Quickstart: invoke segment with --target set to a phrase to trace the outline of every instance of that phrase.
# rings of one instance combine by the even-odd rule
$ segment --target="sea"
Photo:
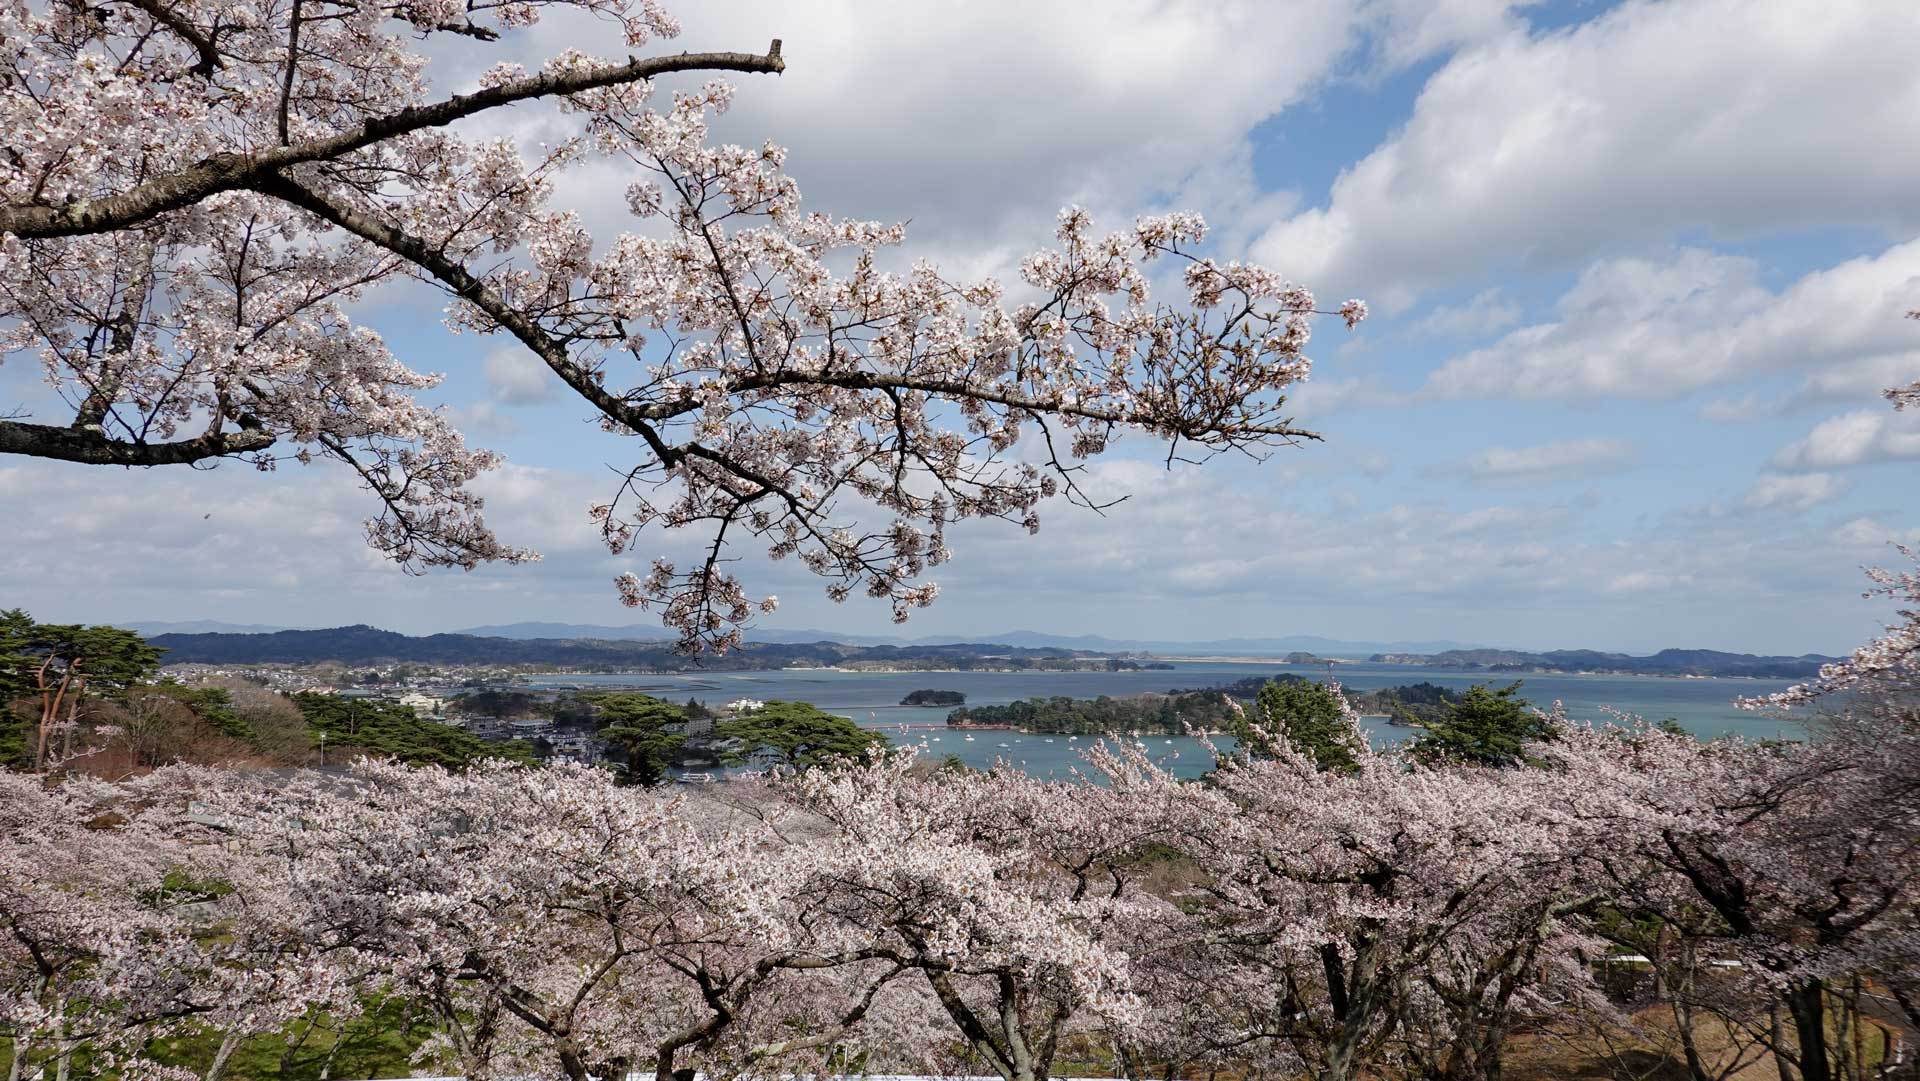
[[[851,720],[938,760],[951,756],[982,770],[1000,761],[1042,777],[1065,779],[1085,771],[1084,752],[1094,739],[1004,731],[958,732],[944,727],[950,707],[909,707],[899,703],[917,688],[963,692],[968,706],[997,705],[1037,696],[1092,698],[1225,685],[1246,677],[1290,672],[1316,679],[1325,678],[1326,667],[1253,662],[1176,661],[1172,670],[1089,672],[848,671],[823,669],[526,677],[522,682],[531,689],[627,689],[678,702],[693,698],[717,708],[739,699],[803,701]],[[1617,720],[1614,711],[1655,721],[1672,718],[1698,737],[1805,738],[1805,728],[1789,718],[1737,709],[1734,699],[1782,690],[1792,681],[1742,678],[1695,678],[1570,674],[1492,674],[1373,663],[1341,663],[1332,670],[1343,686],[1364,691],[1425,681],[1461,691],[1476,683],[1504,684],[1521,680],[1521,697],[1544,709],[1559,700],[1572,718],[1602,724]],[[1145,751],[1177,774],[1194,777],[1212,767],[1212,756],[1194,737],[1139,737]],[[1414,730],[1366,717],[1369,738],[1381,746],[1410,738]],[[1221,749],[1231,749],[1230,738],[1214,737]]]

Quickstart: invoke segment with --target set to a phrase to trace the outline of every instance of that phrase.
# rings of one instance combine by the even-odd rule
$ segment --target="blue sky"
[[[1914,505],[1920,418],[1893,413],[1876,390],[1919,377],[1920,244],[1920,13],[1904,1],[1748,4],[1733,0],[1517,5],[1498,0],[1229,3],[974,3],[959,9],[849,2],[711,3],[686,11],[680,48],[754,48],[783,37],[789,72],[744,83],[721,137],[783,142],[808,201],[837,213],[913,221],[902,257],[929,257],[962,274],[1008,273],[1070,201],[1117,226],[1169,206],[1205,214],[1216,253],[1268,263],[1328,298],[1366,297],[1376,315],[1358,330],[1319,329],[1313,378],[1294,399],[1299,419],[1328,438],[1257,465],[1227,462],[1167,472],[1145,439],[1124,440],[1094,467],[1095,483],[1130,499],[1104,516],[1049,506],[1038,537],[992,523],[957,531],[940,601],[905,631],[957,635],[1014,628],[1164,638],[1311,633],[1378,640],[1441,637],[1509,646],[1841,652],[1888,616],[1859,597],[1862,565],[1898,561],[1888,543],[1920,541]],[[205,619],[297,625],[368,622],[414,632],[525,619],[626,624],[610,579],[691,539],[647,534],[628,559],[598,550],[583,511],[631,449],[600,434],[544,372],[501,343],[447,334],[436,295],[414,287],[386,292],[358,313],[415,367],[447,373],[437,397],[511,464],[485,484],[498,531],[547,554],[541,565],[405,577],[358,545],[364,500],[325,469],[111,474],[52,463],[0,462],[0,504],[22,511],[0,565],[7,597],[50,619]],[[802,573],[741,551],[748,586],[783,598],[769,625],[885,633],[886,607],[856,599],[836,607]],[[436,60],[437,81],[454,88],[489,63],[600,43],[593,25],[559,20],[492,48],[461,41]],[[618,172],[597,166],[560,188],[602,238],[623,228]],[[565,122],[550,111],[523,110],[487,129],[533,142]],[[0,398],[36,402],[31,358],[0,364]]]

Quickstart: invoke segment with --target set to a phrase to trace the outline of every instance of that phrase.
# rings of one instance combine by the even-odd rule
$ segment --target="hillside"
[[[1839,658],[1810,654],[1795,657],[1768,656],[1697,649],[1665,649],[1646,657],[1590,650],[1557,650],[1537,653],[1511,650],[1476,649],[1444,651],[1430,654],[1378,653],[1369,658],[1371,662],[1420,665],[1451,670],[1501,672],[1592,672],[1635,675],[1745,677],[1792,679],[1814,676],[1821,666]]]
[[[734,670],[806,666],[858,665],[871,667],[1012,668],[1088,667],[1132,662],[1109,661],[1099,655],[1057,648],[1023,648],[973,643],[901,646],[853,646],[830,642],[795,644],[753,643],[723,656],[686,657],[674,653],[668,641],[621,641],[585,638],[515,639],[459,634],[411,636],[362,625],[318,630],[290,630],[264,634],[203,633],[157,635],[149,641],[164,650],[166,663],[245,664],[344,664],[427,663],[447,665],[555,666],[580,669],[633,671]]]

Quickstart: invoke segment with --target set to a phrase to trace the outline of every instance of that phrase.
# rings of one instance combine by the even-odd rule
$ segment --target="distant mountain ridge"
[[[1112,638],[1096,635],[1064,635],[1023,630],[981,635],[941,635],[912,637],[861,635],[814,629],[757,628],[746,633],[748,641],[787,644],[834,642],[852,645],[924,645],[949,644],[963,640],[969,643],[1030,648],[1059,648],[1105,653],[1145,651],[1164,654],[1249,655],[1279,655],[1299,651],[1338,655],[1361,656],[1377,652],[1432,653],[1482,648],[1453,641],[1367,642],[1304,635],[1264,638],[1245,637],[1199,641]],[[582,638],[645,641],[663,640],[665,636],[657,624],[614,626],[537,622],[523,622],[463,628],[452,633],[514,639],[542,638],[563,639]]]
[[[132,621],[111,621],[110,625],[132,630],[148,638],[162,634],[236,633],[273,633],[294,628],[275,625],[230,623],[216,620],[171,621],[136,620]]]
[[[362,624],[337,628],[249,633],[165,633],[148,636],[170,663],[303,664],[334,662],[352,665],[413,662],[462,665],[555,665],[602,670],[733,670],[836,665],[922,667],[1050,667],[1144,649],[1162,653],[1151,644],[1089,636],[1070,637],[1019,632],[972,641],[860,644],[818,639],[806,642],[754,641],[724,656],[691,658],[673,653],[670,641],[587,636],[515,637],[451,633],[411,636]],[[1744,676],[1791,679],[1809,677],[1836,658],[1810,654],[1790,658],[1696,649],[1667,649],[1648,656],[1590,650],[1525,651],[1475,648],[1422,652],[1381,651],[1367,660],[1451,670],[1522,673],[1531,671],[1592,672],[1677,676]],[[1303,642],[1318,643],[1313,652],[1324,655],[1355,644],[1306,636],[1276,639],[1240,639],[1184,644],[1190,653],[1253,653],[1255,647],[1273,650]],[[557,631],[610,629],[560,624],[534,624]]]
[[[753,669],[850,664],[914,667],[1046,667],[1105,658],[1059,648],[1021,648],[982,643],[859,646],[828,642],[797,644],[753,643],[721,656],[687,657],[673,653],[670,642],[623,641],[591,638],[509,638],[454,634],[410,636],[362,624],[346,627],[253,634],[212,633],[155,635],[148,642],[165,650],[164,663],[247,664],[347,664],[426,663],[456,665],[556,665],[606,671],[637,670],[668,671]]]
[[[1711,650],[1668,648],[1648,656],[1587,650],[1556,650],[1539,653],[1491,649],[1453,650],[1427,654],[1382,652],[1368,658],[1377,663],[1414,664],[1454,670],[1501,672],[1594,672],[1676,676],[1738,676],[1787,679],[1807,678],[1817,674],[1821,666],[1840,659],[1811,653],[1798,656],[1767,656]]]

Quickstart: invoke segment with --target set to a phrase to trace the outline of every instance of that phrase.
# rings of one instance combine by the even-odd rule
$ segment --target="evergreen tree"
[[[1241,747],[1254,757],[1273,757],[1276,750],[1272,737],[1283,737],[1292,747],[1311,758],[1320,769],[1350,772],[1357,768],[1355,736],[1342,711],[1336,694],[1330,686],[1301,679],[1269,681],[1258,691],[1254,710],[1233,725]]]
[[[613,694],[595,699],[601,710],[601,737],[623,748],[627,757],[627,778],[635,783],[654,786],[666,779],[666,771],[684,745],[687,714],[682,708],[644,694]]]
[[[733,764],[750,763],[803,769],[828,763],[838,757],[856,757],[885,740],[882,736],[862,729],[849,719],[824,712],[808,703],[771,701],[756,710],[717,724],[713,735],[723,743],[723,759]]]
[[[1550,739],[1553,727],[1517,695],[1522,683],[1517,681],[1497,690],[1486,684],[1475,684],[1465,693],[1445,720],[1431,726],[1414,741],[1412,749],[1417,758],[1430,762],[1450,762],[1499,767],[1523,764],[1525,744]]]

